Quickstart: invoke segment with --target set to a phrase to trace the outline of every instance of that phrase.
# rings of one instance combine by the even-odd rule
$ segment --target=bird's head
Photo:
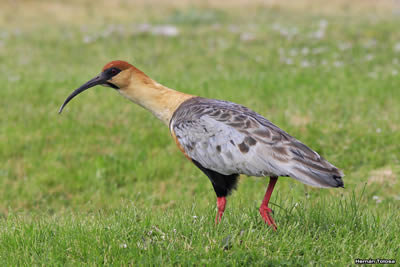
[[[73,98],[77,95],[86,90],[97,85],[107,86],[113,88],[117,90],[124,90],[131,82],[134,73],[135,72],[145,75],[143,73],[134,67],[130,64],[124,61],[118,60],[110,62],[104,66],[100,74],[87,82],[73,92],[71,94],[65,101],[58,112],[61,113],[63,109],[67,104]]]

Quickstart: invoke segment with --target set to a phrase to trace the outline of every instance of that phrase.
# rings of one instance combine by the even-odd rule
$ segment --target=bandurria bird
[[[113,88],[132,101],[150,111],[165,124],[169,126],[171,134],[179,148],[189,160],[193,162],[210,180],[217,196],[217,207],[216,224],[220,221],[226,207],[226,198],[236,187],[240,174],[263,177],[270,176],[270,181],[259,211],[264,221],[276,230],[276,225],[271,215],[272,210],[268,206],[272,192],[279,176],[289,176],[305,184],[316,187],[343,187],[342,172],[311,149],[257,113],[243,106],[231,102],[204,98],[176,91],[160,84],[150,78],[140,70],[125,61],[116,60],[106,64],[100,74],[77,89],[66,99],[59,111],[60,113],[68,102],[78,94],[96,85],[101,85]]]

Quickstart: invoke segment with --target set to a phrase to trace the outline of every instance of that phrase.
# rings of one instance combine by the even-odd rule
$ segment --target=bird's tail
[[[344,184],[342,178],[344,176],[343,172],[333,165],[327,161],[317,153],[299,142],[300,143],[295,144],[295,150],[290,149],[292,153],[292,157],[290,171],[290,176],[308,185],[318,187],[344,187]]]
[[[342,171],[333,166],[329,168],[325,168],[317,165],[315,166],[309,166],[310,164],[305,165],[301,164],[293,167],[290,173],[290,176],[308,185],[318,187],[345,187],[342,179],[343,175]],[[326,161],[326,163],[331,164]]]

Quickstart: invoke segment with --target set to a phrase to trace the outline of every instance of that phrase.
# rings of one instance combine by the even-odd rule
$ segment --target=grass
[[[214,214],[211,209],[198,209],[195,205],[188,209],[169,209],[150,216],[152,212],[150,208],[139,208],[132,204],[107,214],[100,211],[88,214],[48,216],[26,220],[26,216],[9,215],[5,229],[2,233],[2,250],[8,251],[8,256],[3,263],[15,265],[29,265],[33,262],[49,265],[74,264],[104,265],[110,264],[117,265],[185,265],[189,264],[210,265],[235,265],[239,264],[276,265],[285,265],[289,266],[311,264],[321,265],[348,264],[354,261],[355,257],[365,258],[396,257],[399,248],[389,244],[399,244],[399,238],[395,231],[399,231],[398,217],[383,219],[375,216],[366,209],[358,205],[356,199],[345,200],[340,198],[335,204],[320,203],[297,207],[292,206],[287,211],[280,210],[275,214],[280,220],[280,229],[276,233],[265,227],[252,208],[233,209],[224,223],[217,227],[209,223]],[[198,212],[202,212],[198,217],[192,217]]]
[[[400,21],[394,6],[391,13],[367,11],[359,12],[339,8],[327,13],[284,5],[241,5],[239,0],[229,7],[179,3],[146,9],[148,5],[114,1],[108,2],[106,6],[94,5],[89,1],[67,3],[40,1],[40,10],[30,1],[5,5],[0,22],[0,126],[0,265],[159,265],[351,265],[356,258],[391,258],[400,260],[399,222],[400,128],[400,35],[397,29]],[[197,95],[233,101],[251,107],[317,151],[345,172],[345,189],[320,190],[307,187],[289,178],[280,179],[271,199],[279,231],[273,232],[263,224],[257,210],[267,186],[266,179],[242,177],[238,189],[228,201],[227,211],[220,226],[214,227],[215,195],[208,179],[185,159],[169,136],[168,129],[145,111],[122,98],[108,88],[93,88],[72,101],[60,117],[57,110],[68,94],[98,73],[104,64],[113,59],[126,59],[164,85]],[[151,25],[173,25],[180,31],[176,37],[155,35],[145,31],[144,23]]]

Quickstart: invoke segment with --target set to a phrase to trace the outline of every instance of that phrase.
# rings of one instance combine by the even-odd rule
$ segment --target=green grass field
[[[210,265],[352,265],[356,258],[383,258],[400,260],[400,30],[400,6],[374,8],[356,1],[348,7],[331,0],[331,8],[308,1],[302,6],[261,4],[259,0],[250,6],[238,0],[224,6],[200,2],[180,4],[174,0],[171,4],[140,1],[136,3],[115,0],[103,5],[88,1],[38,1],[6,2],[0,13],[0,266],[62,265]],[[72,101],[60,116],[57,112],[64,99],[76,88],[99,73],[104,64],[116,58],[128,61],[162,84],[195,95],[232,101],[252,108],[315,150],[344,171],[345,189],[313,189],[287,177],[279,179],[271,200],[278,231],[274,232],[263,223],[258,211],[269,179],[241,177],[239,188],[228,200],[227,209],[220,225],[215,226],[215,194],[207,177],[184,157],[170,137],[168,129],[149,113],[123,98],[110,88],[98,87],[89,90]],[[161,26],[172,26],[172,37]]]

